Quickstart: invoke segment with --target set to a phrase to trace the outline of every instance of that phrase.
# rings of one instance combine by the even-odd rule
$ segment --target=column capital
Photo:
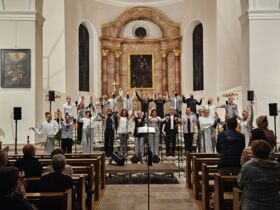
[[[161,50],[160,53],[162,57],[162,58],[166,58],[167,56],[167,51],[165,50]]]
[[[176,57],[179,57],[181,54],[181,50],[179,49],[174,49],[173,51]]]
[[[108,54],[109,50],[105,49],[103,49],[101,50],[102,56],[106,57]]]
[[[116,50],[114,53],[116,58],[119,58],[121,56],[122,52],[121,50]]]

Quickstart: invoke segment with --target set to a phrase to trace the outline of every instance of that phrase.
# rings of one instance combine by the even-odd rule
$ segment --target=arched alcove
[[[181,93],[181,44],[180,25],[170,20],[158,11],[151,8],[143,7],[135,7],[125,11],[114,21],[104,24],[102,28],[101,44],[102,54],[102,59],[101,63],[102,67],[102,92],[105,96],[116,88],[112,84],[116,83],[124,90],[128,90],[135,87],[142,90],[143,89],[148,92],[159,91],[167,91],[171,93],[175,90]],[[133,36],[127,37],[123,37],[123,33],[132,22],[139,23],[151,23],[150,26],[153,26],[155,30],[159,30],[159,36],[155,37],[149,37],[148,35],[144,37],[137,37]],[[141,82],[135,83],[134,78],[138,79],[138,75],[148,75],[147,79],[152,81],[148,85],[140,86]],[[135,59],[145,63],[149,73],[141,73],[140,68],[140,64],[137,66]],[[148,30],[143,33],[148,34]],[[133,84],[138,84],[138,86],[133,86]],[[145,24],[143,24],[143,28],[145,28]],[[143,82],[146,78],[142,78]]]

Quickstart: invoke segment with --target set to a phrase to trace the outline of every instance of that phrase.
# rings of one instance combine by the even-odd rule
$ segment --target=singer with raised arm
[[[133,101],[135,97],[135,95],[134,93],[132,97],[130,97],[130,92],[126,92],[126,93],[125,97],[123,91],[120,87],[119,89],[119,95],[122,99],[123,103],[123,109],[126,109],[128,111],[129,115],[131,115],[133,111]]]
[[[65,117],[65,121],[59,121],[59,125],[61,132],[61,148],[64,152],[65,153],[72,153],[73,135],[74,122],[75,121],[71,120],[70,115],[66,114]]]
[[[32,130],[43,139],[44,151],[47,154],[52,154],[50,153],[54,150],[55,142],[55,136],[58,132],[59,130],[59,126],[57,122],[53,120],[52,121],[51,114],[48,112],[46,112],[45,115],[46,121],[44,122],[43,123],[39,129],[37,129],[33,127],[29,128]]]
[[[168,99],[167,96],[168,98],[168,94],[166,90],[165,94],[166,92],[165,99],[162,94],[163,93],[158,93],[154,92],[153,96],[153,100],[156,106],[156,110],[157,114],[160,118],[164,118],[164,105]]]
[[[202,103],[202,97],[199,101],[195,99],[194,98],[193,93],[192,95],[191,93],[189,98],[185,98],[185,96],[183,96],[183,103],[186,103],[187,104],[187,108],[191,108],[189,109],[193,112],[192,113],[196,114],[197,112],[197,105],[201,105]]]
[[[234,103],[234,96],[232,95],[228,95],[228,97],[226,103],[221,105],[217,106],[217,108],[224,108],[226,112],[226,115],[230,116],[228,117],[230,118],[234,118],[238,116],[239,115],[238,112],[238,108],[237,104]],[[219,103],[219,98],[217,98],[218,100]]]
[[[92,149],[94,134],[94,122],[96,119],[96,115],[94,116],[92,116],[90,111],[88,109],[85,113],[85,117],[82,116],[82,112],[80,110],[78,117],[78,122],[82,122],[83,123],[83,127],[82,144],[82,152],[85,153],[91,153],[93,149]]]
[[[153,101],[153,99],[149,98],[148,97],[146,93],[143,93],[141,98],[136,90],[136,89],[135,87],[134,91],[137,98],[140,101],[141,105],[141,111],[144,113],[145,117],[149,115],[146,114],[149,112],[149,103]]]
[[[67,96],[66,99],[66,103],[63,104],[62,108],[63,112],[63,116],[64,116],[68,114],[71,118],[74,117],[74,112],[75,104],[71,102],[71,96]]]
[[[238,116],[237,117],[239,120],[240,125],[240,129],[241,133],[245,136],[245,145],[247,146],[249,145],[249,141],[251,136],[251,132],[253,128],[253,119],[254,115],[253,110],[253,102],[250,102],[250,111],[244,110],[242,113],[242,117]]]
[[[169,102],[170,100],[171,105],[173,108],[176,114],[177,113],[180,117],[182,113],[182,97],[178,95],[178,94],[175,90],[174,92],[174,96],[170,97]],[[167,96],[168,98],[168,95]]]

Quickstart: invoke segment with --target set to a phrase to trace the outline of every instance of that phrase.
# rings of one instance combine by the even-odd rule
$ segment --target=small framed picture
[[[1,87],[4,88],[30,88],[31,86],[31,76],[30,49],[1,49]]]

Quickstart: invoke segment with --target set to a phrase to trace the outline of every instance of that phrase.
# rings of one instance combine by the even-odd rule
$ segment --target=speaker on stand
[[[269,106],[269,115],[274,117],[274,132],[277,140],[276,125],[276,118],[278,115],[278,108],[277,103],[270,103]],[[276,146],[275,150],[277,151],[277,143],[276,141]]]
[[[55,91],[49,90],[48,93],[48,100],[50,103],[50,114],[52,115],[51,109],[52,111],[51,105],[52,107],[52,102],[54,102],[56,97],[55,96]]]
[[[17,121],[22,119],[22,108],[20,107],[14,107],[13,110],[13,118],[15,121],[15,154],[19,154],[17,152]]]

